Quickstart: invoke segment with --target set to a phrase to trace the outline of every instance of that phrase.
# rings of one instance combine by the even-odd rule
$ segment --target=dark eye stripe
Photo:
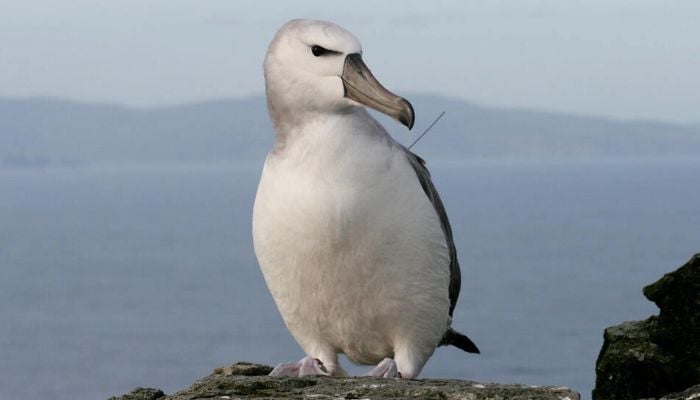
[[[342,54],[341,52],[333,50],[330,50],[320,46],[316,45],[312,45],[311,47],[311,51],[314,56],[318,57],[328,55],[333,55]]]

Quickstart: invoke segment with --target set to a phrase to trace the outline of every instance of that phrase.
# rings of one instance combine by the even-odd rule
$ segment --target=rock
[[[665,396],[660,400],[687,400],[700,399],[700,385],[696,385],[684,391],[676,393],[673,393]]]
[[[696,368],[700,367],[700,336],[700,254],[696,254],[691,260],[674,272],[667,274],[656,282],[644,288],[644,295],[658,306],[660,310],[658,325],[651,333],[653,342],[658,344],[672,353],[685,358],[694,358]]]
[[[606,329],[604,335],[604,343],[596,365],[596,384],[593,394],[593,400],[612,400],[658,398],[674,390],[671,383],[675,369],[672,365],[672,357],[666,351],[650,341],[649,329],[651,325],[655,324],[655,320],[651,318],[645,321],[627,322]]]
[[[234,375],[249,376],[255,376],[268,375],[273,369],[272,367],[264,365],[254,364],[246,362],[239,362],[229,366],[217,368],[214,370],[214,374],[222,374],[228,376]]]
[[[357,378],[306,377],[302,378],[279,378],[266,376],[273,369],[268,366],[246,363],[238,363],[230,366],[216,369],[213,374],[196,382],[189,388],[169,396],[153,397],[133,397],[136,390],[121,397],[111,398],[115,400],[147,399],[170,400],[219,399],[349,399],[435,399],[458,400],[514,399],[521,400],[580,400],[579,394],[563,387],[537,387],[521,385],[481,384],[474,382],[458,380],[437,380],[431,379],[419,380],[383,379],[365,377]],[[140,390],[156,390],[154,389],[136,389]]]
[[[129,393],[119,397],[112,397],[107,400],[156,400],[163,399],[165,396],[164,392],[158,389],[148,388],[136,388]]]
[[[644,288],[644,295],[650,300],[655,302],[660,310],[659,316],[653,316],[644,321],[627,322],[605,329],[604,342],[596,364],[596,384],[593,394],[593,400],[619,400],[656,399],[673,392],[680,392],[689,387],[700,383],[700,254],[696,254],[684,265],[675,271],[666,275],[656,282]]]

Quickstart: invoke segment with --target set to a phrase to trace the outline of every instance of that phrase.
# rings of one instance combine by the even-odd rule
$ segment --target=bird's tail
[[[456,331],[451,328],[449,328],[443,337],[438,346],[443,346],[450,345],[454,346],[466,352],[480,354],[480,350],[478,348],[471,339],[464,335]]]

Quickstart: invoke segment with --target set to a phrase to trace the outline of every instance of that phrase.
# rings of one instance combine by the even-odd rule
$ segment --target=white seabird
[[[373,376],[415,378],[438,345],[454,345],[466,351],[479,353],[471,339],[451,329],[451,317],[460,291],[460,274],[451,229],[441,201],[423,161],[392,138],[363,106],[385,113],[411,129],[415,115],[410,103],[379,85],[361,58],[362,48],[356,36],[336,25],[325,21],[293,20],[281,27],[269,46],[264,65],[268,109],[276,132],[276,142],[265,162],[253,210],[253,234],[255,251],[265,279],[285,323],[308,357],[297,363],[279,365],[271,375],[345,375],[336,355],[344,354],[354,363],[377,366],[368,374]]]

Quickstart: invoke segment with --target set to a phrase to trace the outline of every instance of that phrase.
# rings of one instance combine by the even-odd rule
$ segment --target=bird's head
[[[330,22],[311,20],[293,20],[281,27],[270,44],[264,63],[264,68],[268,106],[273,120],[278,129],[282,114],[286,121],[294,121],[294,115],[300,116],[307,113],[335,113],[350,112],[352,108],[364,105],[390,116],[411,129],[415,118],[413,108],[409,102],[384,88],[374,77],[362,59],[362,48],[360,42],[353,34]]]

